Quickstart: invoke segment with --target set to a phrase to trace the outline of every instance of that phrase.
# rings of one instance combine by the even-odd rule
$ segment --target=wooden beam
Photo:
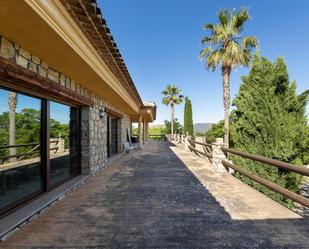
[[[48,78],[43,77],[38,74],[20,66],[9,60],[2,57],[0,57],[0,84],[7,87],[11,87],[31,94],[37,95],[44,98],[57,100],[61,102],[64,102],[79,106],[93,106],[93,102],[92,100],[80,95],[73,91]]]
[[[123,116],[123,115],[111,109],[106,107],[105,110],[105,112],[109,115],[120,118],[124,117]]]

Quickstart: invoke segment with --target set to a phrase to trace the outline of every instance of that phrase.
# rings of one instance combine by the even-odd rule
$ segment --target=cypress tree
[[[269,157],[275,159],[300,165],[308,163],[308,154],[309,144],[308,140],[309,130],[305,113],[306,102],[308,98],[308,91],[299,95],[296,94],[296,86],[295,82],[290,82],[286,65],[283,59],[279,57],[274,64],[256,54],[248,76],[243,76],[239,92],[233,103],[236,108],[232,116],[232,122],[231,133],[233,137],[234,147],[240,150]],[[238,157],[231,158],[236,164],[281,186],[295,192],[299,191],[300,176],[294,173],[271,166]],[[288,206],[292,206],[292,202],[281,195],[272,191],[265,187],[243,176],[236,174],[241,179],[272,198]]]
[[[189,134],[189,135],[193,136],[194,134],[193,120],[192,115],[192,104],[190,99],[188,99],[188,103],[187,116],[187,130]]]
[[[187,123],[188,115],[188,97],[185,97],[184,113],[184,122],[183,131],[186,136],[188,130],[187,126],[188,122]]]
[[[188,134],[187,133],[192,136],[194,135],[194,131],[192,115],[192,105],[191,101],[187,96],[185,99],[184,116],[184,134]]]

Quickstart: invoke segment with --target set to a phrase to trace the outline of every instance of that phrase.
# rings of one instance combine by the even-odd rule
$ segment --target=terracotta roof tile
[[[80,27],[89,40],[97,50],[101,56],[103,60],[118,79],[119,81],[132,97],[138,106],[143,106],[143,103],[130,75],[125,64],[118,48],[110,32],[110,30],[107,26],[106,22],[102,16],[102,11],[98,6],[96,0],[61,0],[64,6],[68,12],[75,21]]]

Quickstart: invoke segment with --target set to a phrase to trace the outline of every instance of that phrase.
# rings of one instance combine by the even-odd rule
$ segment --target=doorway
[[[120,119],[110,116],[108,116],[107,119],[107,147],[108,157],[110,157],[118,153],[118,132],[118,120]]]

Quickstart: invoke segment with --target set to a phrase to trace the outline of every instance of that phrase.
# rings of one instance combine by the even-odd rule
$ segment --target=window
[[[1,214],[41,193],[51,189],[56,186],[80,173],[80,109],[44,99],[41,99],[10,90],[0,88],[0,214]]]
[[[28,197],[39,193],[43,191],[42,165],[40,136],[41,132],[41,100],[11,91],[0,89],[0,210],[4,211],[13,204],[22,201]]]

